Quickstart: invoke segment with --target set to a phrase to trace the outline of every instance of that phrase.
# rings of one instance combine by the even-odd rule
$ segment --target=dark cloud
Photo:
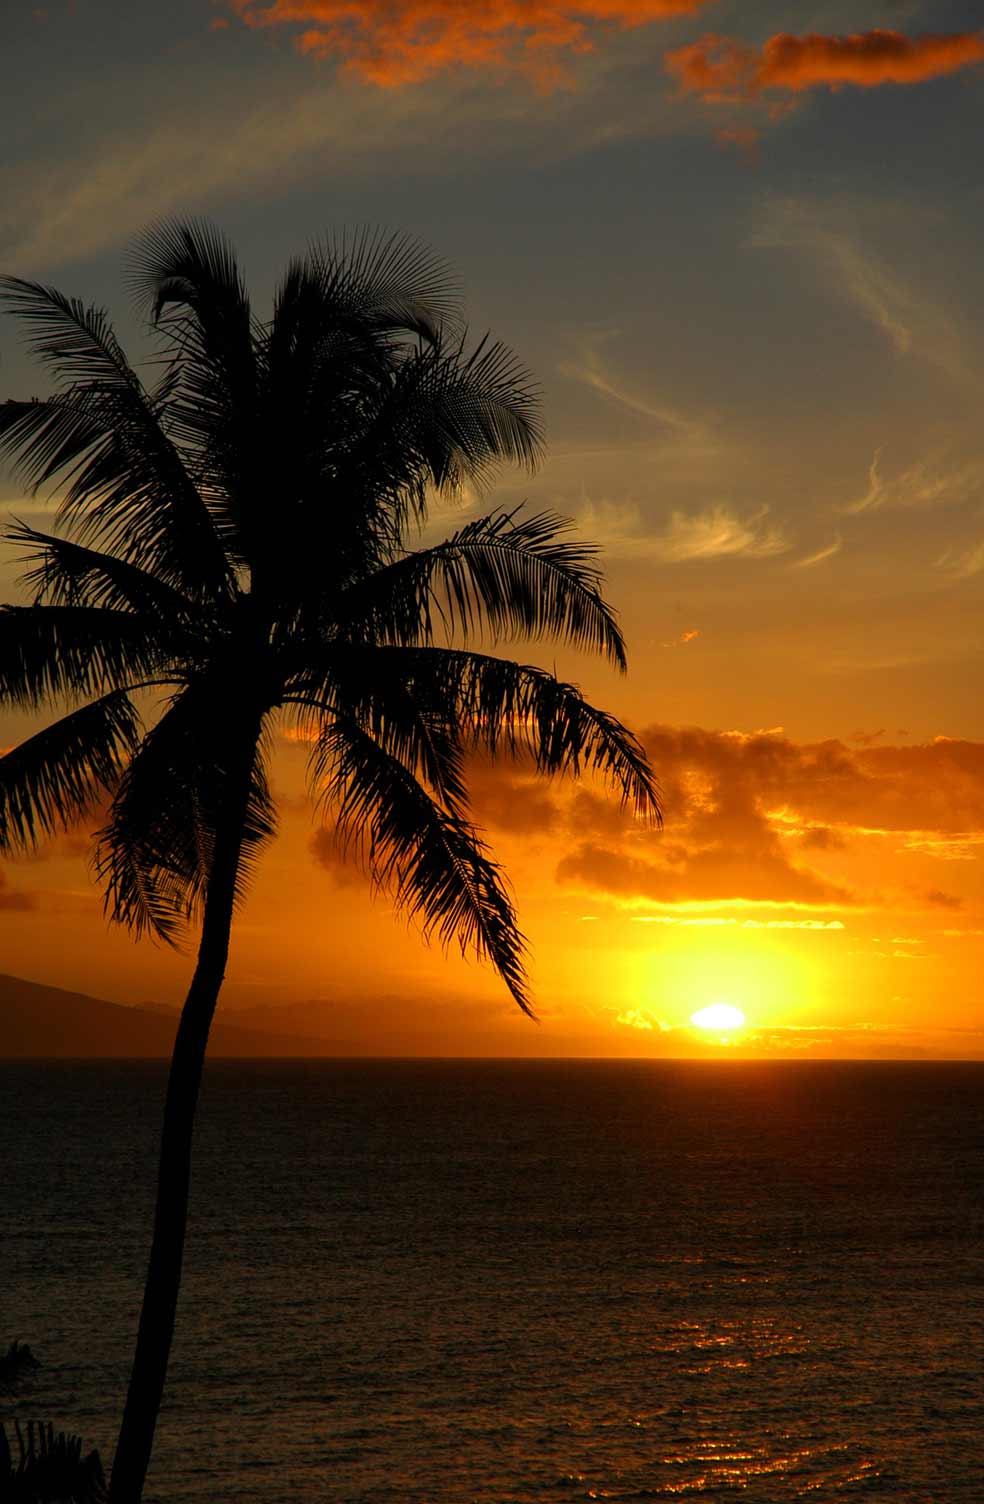
[[[642,736],[667,793],[668,814],[689,817],[694,809],[718,802],[716,791],[741,790],[745,800],[768,812],[786,812],[800,824],[838,827],[843,832],[880,830],[953,835],[984,832],[984,743],[941,737],[931,742],[904,747],[889,745],[851,748],[839,740],[800,744],[776,733],[750,736],[653,726]]]
[[[969,835],[984,831],[984,744],[943,738],[911,747],[872,745],[854,748],[839,740],[800,744],[779,733],[740,734],[654,725],[641,735],[664,789],[667,826],[663,836],[645,835],[596,794],[578,793],[568,806],[566,830],[576,844],[558,865],[557,880],[622,897],[668,903],[736,900],[835,907],[859,902],[858,894],[838,874],[816,869],[814,864],[870,837],[894,833],[927,856],[943,855]],[[924,901],[943,907],[961,902],[935,889]]]
[[[819,851],[838,850],[844,849],[848,843],[840,832],[826,826],[810,826],[800,833],[800,840],[805,848]]]
[[[759,844],[746,840],[740,847],[718,843],[687,853],[677,861],[649,860],[627,855],[620,851],[584,844],[560,862],[556,874],[558,882],[628,898],[663,903],[714,901],[743,901],[778,905],[843,906],[855,902],[851,892],[811,872],[793,867],[784,856],[779,841],[763,827]]]
[[[963,907],[962,899],[937,888],[932,888],[923,895],[926,902],[933,905],[950,911],[957,910]]]
[[[354,860],[343,851],[339,844],[333,827],[321,827],[312,836],[308,844],[308,848],[318,866],[328,873],[337,886],[350,888],[357,887],[365,888],[367,880],[365,875]]]
[[[561,819],[561,812],[552,783],[543,778],[524,772],[511,765],[476,759],[470,765],[468,773],[468,788],[473,802],[474,816],[479,824],[488,824],[505,831],[523,834],[545,833],[557,829]]]

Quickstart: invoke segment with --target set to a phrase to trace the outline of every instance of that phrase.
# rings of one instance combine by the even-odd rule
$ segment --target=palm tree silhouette
[[[197,961],[175,1040],[164,1114],[153,1241],[132,1374],[110,1484],[112,1504],[138,1504],[149,1462],[173,1332],[185,1237],[192,1130],[209,1030],[225,970],[234,910],[276,819],[267,774],[276,720],[291,722],[309,738],[313,795],[372,877],[424,931],[491,961],[521,1009],[531,1013],[522,937],[501,872],[469,815],[465,766],[470,751],[527,755],[544,774],[595,770],[645,819],[659,822],[657,790],[644,753],[629,731],[548,672],[487,651],[508,636],[561,639],[625,665],[623,638],[601,591],[593,547],[572,540],[557,516],[499,512],[464,525],[437,547],[407,547],[434,491],[453,494],[505,459],[533,467],[542,447],[536,392],[508,349],[485,340],[469,353],[446,266],[413,240],[370,233],[317,246],[288,266],[267,323],[254,315],[233,250],[204,222],[168,222],[148,232],[132,251],[128,277],[162,345],[157,381],[146,387],[127,360],[104,313],[34,282],[5,277],[0,292],[57,382],[54,396],[0,405],[0,445],[35,488],[55,484],[61,496],[57,535],[16,523],[7,536],[25,552],[34,603],[0,610],[0,702],[32,709],[67,698],[68,713],[0,758],[0,849],[30,848],[110,800],[94,858],[110,919],[173,943],[187,925],[201,926]]]

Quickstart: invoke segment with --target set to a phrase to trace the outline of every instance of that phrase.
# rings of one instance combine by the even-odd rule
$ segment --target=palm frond
[[[127,362],[102,309],[87,306],[41,284],[8,277],[0,279],[0,304],[26,324],[28,343],[68,387],[44,402],[4,403],[0,409],[0,451],[13,456],[18,469],[35,488],[57,481],[65,487],[61,515],[72,523],[79,541],[100,540],[121,556],[156,561],[156,573],[189,586],[223,588],[228,582],[228,566],[207,509],[166,430],[164,419],[174,395],[174,378],[166,375],[156,392],[149,395]]]
[[[354,721],[381,751],[399,761],[437,797],[445,811],[462,817],[467,804],[464,768],[463,728],[454,703],[435,676],[414,676],[402,651],[334,645],[320,656],[313,650],[305,669],[291,679],[283,701],[305,731],[316,734],[325,717],[340,714]]]
[[[466,525],[441,544],[408,554],[342,593],[337,609],[339,630],[384,642],[404,644],[432,642],[436,616],[451,635],[460,634],[466,639],[485,636],[498,640],[521,635],[535,639],[550,637],[605,654],[622,672],[626,669],[625,644],[614,612],[601,594],[601,578],[595,546],[565,538],[571,523],[548,512],[521,518],[516,512],[498,512]]]
[[[140,304],[151,317],[172,365],[178,390],[168,410],[169,430],[180,444],[226,550],[235,563],[250,559],[249,539],[240,536],[261,498],[268,499],[277,468],[260,404],[260,373],[257,354],[263,331],[254,321],[245,282],[230,242],[206,220],[163,220],[138,239],[129,258],[128,281]]]
[[[365,862],[376,885],[391,894],[398,909],[419,925],[425,937],[437,936],[445,949],[454,943],[492,963],[520,1008],[533,1017],[525,966],[525,943],[500,871],[474,826],[442,809],[400,760],[384,751],[355,722],[334,717],[327,720],[312,753],[311,770],[323,804],[334,813],[341,843],[352,848]]]
[[[139,392],[140,382],[130,366],[112,328],[105,310],[64,294],[54,287],[13,276],[0,276],[0,305],[19,319],[25,329],[25,343],[33,355],[52,370],[56,382],[63,388],[90,386],[103,389],[115,389],[123,386]]]
[[[660,790],[645,753],[635,736],[613,717],[589,704],[578,688],[537,667],[471,651],[432,647],[331,645],[292,681],[290,694],[306,707],[309,722],[340,711],[356,720],[361,729],[429,785],[456,815],[466,808],[464,752],[481,749],[491,755],[528,756],[543,775],[597,776],[612,787],[637,818],[657,827],[662,823]]]
[[[125,688],[167,671],[166,628],[152,614],[142,615],[101,606],[33,605],[29,606],[0,606],[0,703],[35,708],[53,697],[86,697],[115,688]]]
[[[105,417],[97,400],[89,400],[77,393],[59,393],[48,399],[24,401],[8,400],[0,405],[0,452],[10,461],[13,472],[24,480],[34,493],[57,478],[71,480],[106,439]]]
[[[221,326],[241,337],[244,327],[248,334],[251,319],[248,294],[232,245],[216,227],[204,219],[163,220],[147,229],[134,243],[129,253],[126,280],[141,309],[156,323],[169,305],[177,304],[192,310],[203,325],[217,333]]]
[[[104,552],[85,547],[68,539],[39,531],[15,519],[4,535],[11,544],[26,551],[26,562],[34,566],[21,575],[21,582],[35,593],[36,603],[60,605],[84,604],[113,610],[157,613],[162,618],[179,620],[195,610],[192,604],[180,591],[139,565]]]
[[[545,776],[596,774],[616,790],[623,805],[630,807],[636,816],[657,827],[662,823],[660,788],[640,742],[616,718],[588,703],[577,686],[563,682],[541,668],[475,652],[437,648],[380,648],[374,652],[394,659],[390,672],[404,682],[407,694],[444,706],[444,715],[458,727],[462,744],[492,754],[527,755]]]
[[[101,797],[115,788],[140,739],[140,720],[126,692],[118,689],[56,721],[0,757],[0,850],[34,850],[43,838],[60,833],[92,812]]]
[[[507,345],[484,337],[471,355],[465,357],[463,345],[437,351],[441,358],[430,361],[425,385],[426,408],[437,445],[432,463],[435,483],[455,490],[465,478],[482,484],[492,464],[506,460],[534,470],[543,456],[543,434],[538,386]]]
[[[0,1493],[7,1504],[105,1504],[107,1492],[99,1453],[95,1449],[83,1457],[81,1438],[64,1432],[55,1433],[53,1425],[29,1421],[25,1431],[16,1418],[13,1424],[19,1454],[15,1457],[4,1427],[0,1423]]]
[[[409,235],[365,227],[352,234],[331,236],[311,247],[308,260],[322,287],[325,300],[335,308],[340,319],[382,332],[413,333],[426,340],[435,340],[445,331],[460,325],[460,287],[447,262],[421,241]]]
[[[121,778],[105,826],[99,831],[95,870],[105,889],[105,909],[110,918],[140,934],[149,933],[170,944],[176,943],[189,920],[200,916],[212,868],[219,822],[226,817],[231,765],[237,753],[222,706],[211,687],[200,684],[182,690],[142,741]],[[242,897],[258,853],[276,832],[276,817],[260,747],[257,751],[242,829],[237,894]]]

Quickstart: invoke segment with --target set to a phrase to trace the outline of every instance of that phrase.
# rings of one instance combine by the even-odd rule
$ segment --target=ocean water
[[[209,1066],[200,1115],[186,1281],[147,1499],[164,1503],[531,1504],[582,1500],[741,1499],[751,1504],[867,1498],[934,1504],[984,1501],[984,1065],[865,1064],[363,1062],[219,1062]],[[135,1327],[146,1248],[163,1067],[148,1063],[0,1065],[3,1214],[0,1226],[0,1342],[29,1341],[42,1362],[29,1392],[0,1404],[6,1414],[50,1416],[111,1456]]]

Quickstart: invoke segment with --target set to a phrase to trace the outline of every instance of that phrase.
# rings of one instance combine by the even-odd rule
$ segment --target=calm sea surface
[[[856,1497],[938,1504],[984,1502],[984,1065],[247,1062],[210,1066],[200,1116],[186,1280],[148,1497],[170,1504],[308,1504],[453,1504],[670,1498],[822,1501]],[[163,1068],[155,1064],[0,1065],[3,1213],[0,1225],[0,1342],[28,1341],[43,1362],[31,1389],[3,1412],[51,1417],[111,1456],[135,1327],[146,1246]]]

